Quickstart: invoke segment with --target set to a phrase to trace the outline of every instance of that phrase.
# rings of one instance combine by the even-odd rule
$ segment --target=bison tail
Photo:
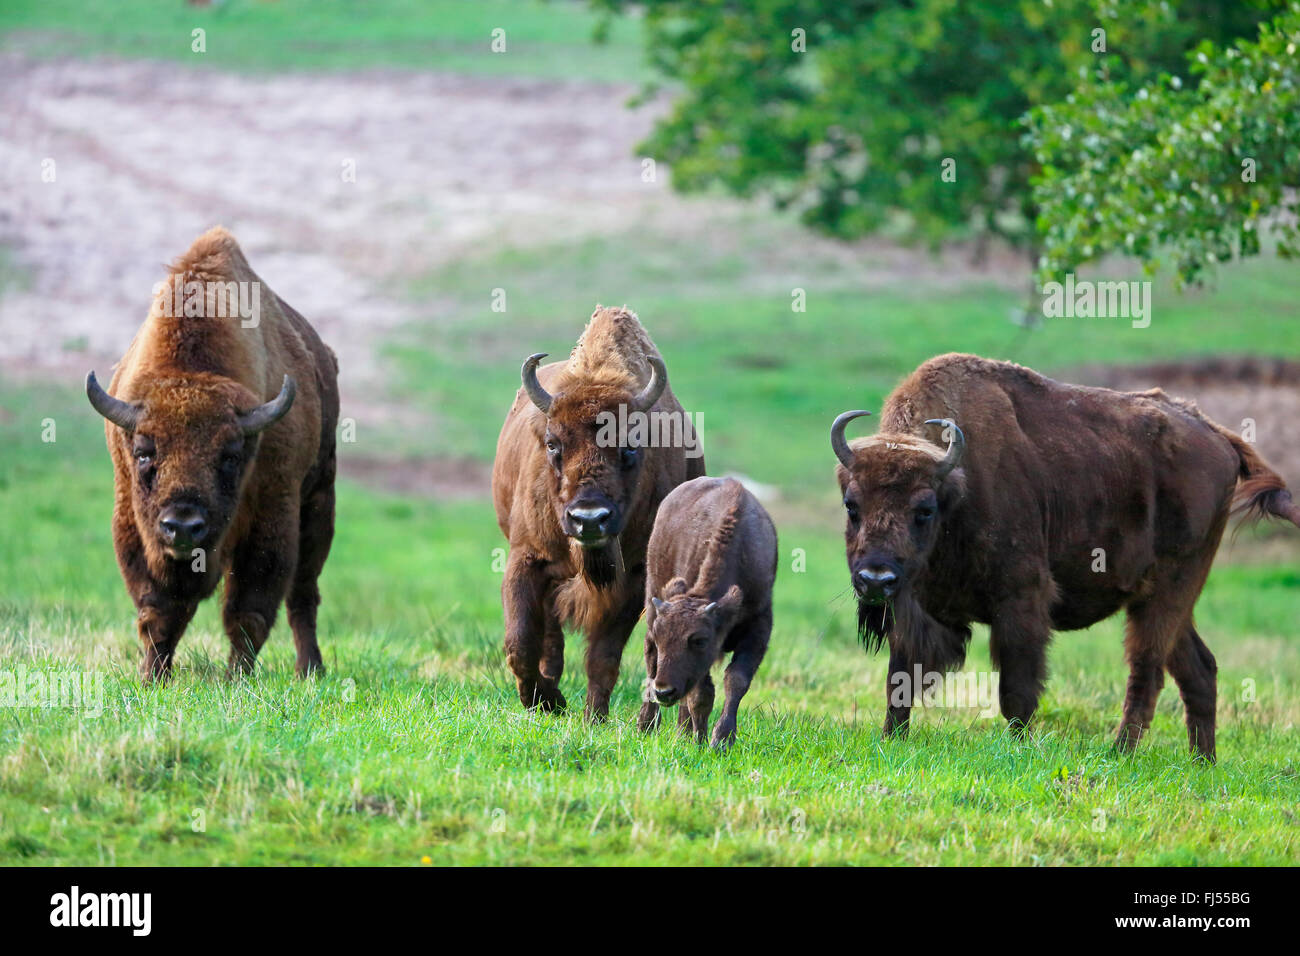
[[[1257,521],[1267,517],[1275,517],[1287,520],[1300,527],[1300,506],[1295,502],[1282,477],[1274,471],[1252,446],[1237,435],[1220,427],[1221,432],[1232,445],[1240,460],[1239,478],[1234,497],[1234,513],[1242,515],[1244,520]]]

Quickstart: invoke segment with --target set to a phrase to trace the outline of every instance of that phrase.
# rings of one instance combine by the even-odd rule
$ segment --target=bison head
[[[522,382],[527,395],[547,417],[542,441],[553,478],[552,502],[562,531],[585,550],[600,550],[619,536],[636,499],[644,464],[644,449],[607,440],[609,415],[625,421],[628,412],[648,413],[668,385],[665,365],[657,355],[647,357],[652,370],[650,381],[636,394],[617,382],[580,382],[552,396],[538,381],[536,367],[545,352],[531,355],[522,366]]]
[[[909,433],[881,433],[850,447],[844,437],[844,426],[853,419],[870,413],[861,410],[842,413],[831,426],[831,444],[841,465],[836,469],[846,511],[846,548],[852,583],[858,595],[863,614],[871,615],[870,609],[890,604],[922,572],[946,514],[960,499],[964,489],[964,474],[959,468],[966,441],[960,428],[949,419],[929,420],[924,424],[942,426],[947,449]]]
[[[92,370],[85,383],[90,404],[106,419],[123,430],[130,461],[131,498],[136,527],[149,553],[187,560],[195,548],[216,548],[234,516],[242,485],[257,448],[259,433],[283,417],[293,404],[296,388],[294,380],[286,374],[279,395],[264,404],[240,384],[213,376],[195,376],[182,380],[158,380],[150,383],[137,401],[126,401],[112,396],[100,386]]]
[[[648,619],[647,643],[654,648],[654,679],[652,688],[656,702],[667,706],[679,701],[704,679],[722,651],[722,642],[734,613],[740,608],[743,598],[740,588],[733,585],[719,601],[689,593],[683,578],[673,578],[663,589],[665,600],[652,595],[650,601],[653,610]]]

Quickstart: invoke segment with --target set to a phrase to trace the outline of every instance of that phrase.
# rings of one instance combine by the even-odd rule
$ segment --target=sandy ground
[[[0,111],[0,241],[12,251],[14,269],[31,282],[0,300],[0,364],[12,374],[81,375],[91,361],[103,368],[121,354],[142,319],[163,262],[180,254],[198,234],[217,222],[233,230],[262,279],[310,319],[340,354],[345,356],[343,389],[353,403],[383,406],[382,370],[373,350],[385,331],[411,317],[402,281],[485,241],[550,241],[612,228],[652,206],[681,205],[659,184],[643,184],[633,146],[648,130],[653,114],[624,109],[632,89],[526,80],[495,80],[423,74],[241,76],[154,62],[39,61],[8,54],[0,59],[4,90]],[[42,182],[42,161],[55,162],[55,181]],[[343,178],[346,161],[355,163],[355,183]]]

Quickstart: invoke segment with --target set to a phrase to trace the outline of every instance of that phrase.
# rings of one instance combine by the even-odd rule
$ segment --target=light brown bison
[[[553,712],[566,706],[558,685],[563,667],[563,623],[584,631],[588,642],[586,661],[588,685],[585,713],[589,719],[604,719],[626,641],[642,610],[646,547],[659,503],[678,483],[704,473],[703,457],[688,457],[698,440],[669,386],[664,363],[636,316],[629,310],[597,308],[567,362],[537,366],[543,354],[532,355],[522,366],[522,386],[501,428],[491,484],[499,526],[510,544],[502,591],[507,659],[524,706]],[[664,415],[684,426],[675,443],[611,440],[604,424],[621,413]]]
[[[137,610],[145,680],[168,676],[177,644],[198,606],[225,576],[223,623],[231,644],[230,671],[249,672],[285,597],[301,675],[322,668],[317,639],[318,578],[330,548],[334,522],[335,430],[338,415],[337,362],[306,320],[261,283],[231,235],[219,227],[206,232],[173,266],[105,392],[91,371],[85,384],[91,405],[105,418],[107,443],[115,469],[114,544],[123,579]],[[237,300],[254,307],[245,314],[228,307]]]
[[[772,625],[772,591],[777,565],[777,535],[772,521],[758,500],[735,479],[699,477],[676,487],[661,504],[648,547],[646,600],[647,628],[645,655],[648,679],[638,726],[645,731],[659,723],[659,706],[679,703],[679,727],[691,730],[703,742],[715,697],[710,667],[725,654],[733,655],[725,671],[723,712],[712,734],[712,745],[723,749],[735,741],[738,704],[748,689],[768,646]]]
[[[1280,477],[1238,436],[1208,419],[1192,404],[1159,391],[1123,392],[1061,384],[1013,364],[954,354],[927,360],[887,398],[878,434],[847,444],[843,427],[863,411],[838,416],[830,432],[847,519],[847,554],[864,640],[876,648],[887,638],[890,652],[885,733],[905,732],[916,687],[912,674],[947,670],[963,662],[972,621],[991,625],[991,655],[1000,672],[1000,710],[1015,729],[1023,728],[1036,709],[1046,676],[1046,651],[1052,629],[1082,629],[1125,607],[1130,675],[1117,747],[1132,750],[1150,722],[1166,668],[1182,693],[1191,748],[1207,760],[1215,757],[1216,662],[1193,626],[1193,612],[1235,500],[1258,515],[1272,514],[1300,525],[1300,512]]]

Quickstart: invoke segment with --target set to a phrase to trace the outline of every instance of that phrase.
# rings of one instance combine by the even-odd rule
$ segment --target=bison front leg
[[[629,582],[628,589],[631,596],[604,621],[599,622],[588,636],[586,659],[588,686],[584,715],[589,722],[601,722],[608,717],[610,697],[617,681],[622,653],[631,632],[640,616],[642,606],[639,596],[644,592],[644,582]]]
[[[334,529],[335,499],[332,469],[324,483],[304,499],[300,513],[298,557],[287,602],[288,619],[293,633],[296,655],[296,674],[301,677],[323,672],[323,664],[317,638],[317,613],[320,602],[318,579],[330,550]]]
[[[737,730],[737,719],[739,703],[748,690],[768,645],[772,623],[771,609],[745,628],[744,635],[738,640],[724,676],[724,701],[723,712],[713,731],[711,743],[716,749],[728,749],[734,741]]]
[[[912,663],[910,657],[900,648],[891,647],[886,686],[886,716],[883,729],[883,736],[905,739],[908,733],[910,721],[910,715],[916,691],[913,685]]]
[[[654,645],[647,634],[644,652],[647,675],[647,680],[643,686],[642,703],[637,720],[638,729],[644,733],[658,728],[660,724],[660,707],[653,695],[653,684],[657,671],[657,653]]]
[[[227,673],[231,677],[250,674],[254,668],[257,656],[268,637],[280,605],[285,598],[293,572],[298,548],[298,512],[297,502],[275,509],[276,516],[283,515],[287,520],[255,520],[255,531],[236,547],[227,577],[223,614],[223,625],[231,645]]]
[[[149,594],[140,603],[137,616],[138,633],[144,652],[140,667],[141,680],[145,683],[163,682],[170,678],[176,646],[194,614],[198,604],[186,602],[177,602]]]
[[[545,712],[561,709],[564,703],[558,696],[558,689],[548,694],[548,685],[542,678],[540,666],[546,638],[545,600],[550,581],[544,562],[529,556],[521,549],[511,548],[502,588],[503,607],[505,618],[505,648],[507,663],[516,681],[518,696],[526,709],[539,708]]]
[[[1046,654],[1050,636],[1049,599],[1035,597],[1009,603],[997,612],[992,623],[990,648],[992,661],[999,670],[999,694],[1001,711],[1013,733],[1019,735],[1025,732],[1036,709],[1046,681]]]
[[[690,730],[701,745],[708,739],[709,722],[715,698],[715,688],[711,675],[706,674],[689,695]],[[684,700],[681,706],[685,709],[688,704]]]

